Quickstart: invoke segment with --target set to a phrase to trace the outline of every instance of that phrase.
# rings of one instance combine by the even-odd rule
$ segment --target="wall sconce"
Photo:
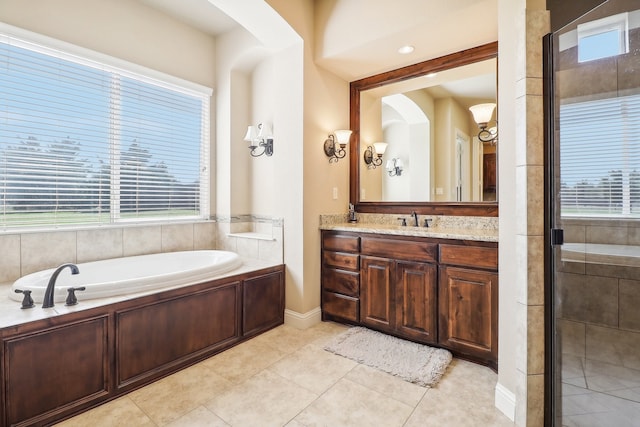
[[[345,149],[350,139],[352,131],[350,130],[336,130],[333,134],[329,134],[327,139],[324,142],[324,150],[325,154],[329,157],[329,163],[337,162],[340,159],[345,157],[346,153]],[[337,142],[339,144],[339,148],[335,147]]]
[[[269,125],[264,123],[261,123],[256,126],[248,126],[244,139],[244,141],[249,142],[248,148],[251,150],[250,154],[254,157],[258,157],[264,154],[271,157],[273,153],[273,141],[271,129]],[[263,148],[262,152],[257,153],[258,148]]]
[[[485,103],[483,104],[478,104],[470,107],[469,109],[473,115],[475,121],[478,125],[480,129],[478,136],[479,140],[483,142],[489,142],[495,145],[497,138],[497,128],[494,127],[487,129],[489,121],[491,120],[496,104],[494,103]]]
[[[404,167],[402,160],[398,158],[392,158],[394,159],[387,160],[386,166],[385,168],[390,176],[401,176],[403,169],[403,165]]]
[[[384,142],[377,142],[372,144],[374,146],[369,145],[366,149],[364,153],[364,161],[368,168],[374,169],[378,166],[382,165],[382,157],[386,149],[388,144]],[[376,156],[374,158],[374,152]]]

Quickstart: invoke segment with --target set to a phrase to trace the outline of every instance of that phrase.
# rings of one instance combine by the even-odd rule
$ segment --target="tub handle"
[[[15,293],[22,293],[24,296],[22,303],[21,309],[26,309],[31,308],[35,306],[34,302],[31,296],[31,290],[25,290],[15,289]]]
[[[68,293],[65,304],[67,306],[72,306],[77,304],[78,302],[77,298],[75,294],[75,291],[83,291],[87,288],[83,286],[84,287],[78,287],[74,288],[72,287],[67,289]]]

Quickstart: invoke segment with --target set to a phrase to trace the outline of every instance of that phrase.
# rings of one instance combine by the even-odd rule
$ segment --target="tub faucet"
[[[49,308],[54,306],[54,297],[55,283],[59,274],[64,268],[68,267],[71,269],[71,273],[74,275],[79,273],[79,268],[74,264],[70,263],[66,263],[59,266],[53,273],[49,281],[44,295],[42,308]]]

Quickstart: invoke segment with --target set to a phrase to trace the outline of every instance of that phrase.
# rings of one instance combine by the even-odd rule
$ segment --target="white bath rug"
[[[449,351],[428,346],[401,339],[362,327],[352,327],[330,341],[324,348],[326,350],[366,365],[375,368],[424,387],[431,387],[438,383],[452,359],[452,355]]]

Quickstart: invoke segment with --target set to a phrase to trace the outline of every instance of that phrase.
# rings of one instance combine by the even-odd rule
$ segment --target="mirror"
[[[497,98],[497,42],[474,48],[359,80],[351,83],[351,127],[353,134],[350,155],[351,174],[350,179],[351,199],[359,212],[406,213],[410,208],[420,213],[497,216],[497,155],[495,141],[484,143],[478,139],[479,128],[469,110],[469,106],[484,103],[495,103]],[[386,149],[381,157],[372,146],[378,142],[386,142]],[[495,126],[495,110],[488,127]]]

